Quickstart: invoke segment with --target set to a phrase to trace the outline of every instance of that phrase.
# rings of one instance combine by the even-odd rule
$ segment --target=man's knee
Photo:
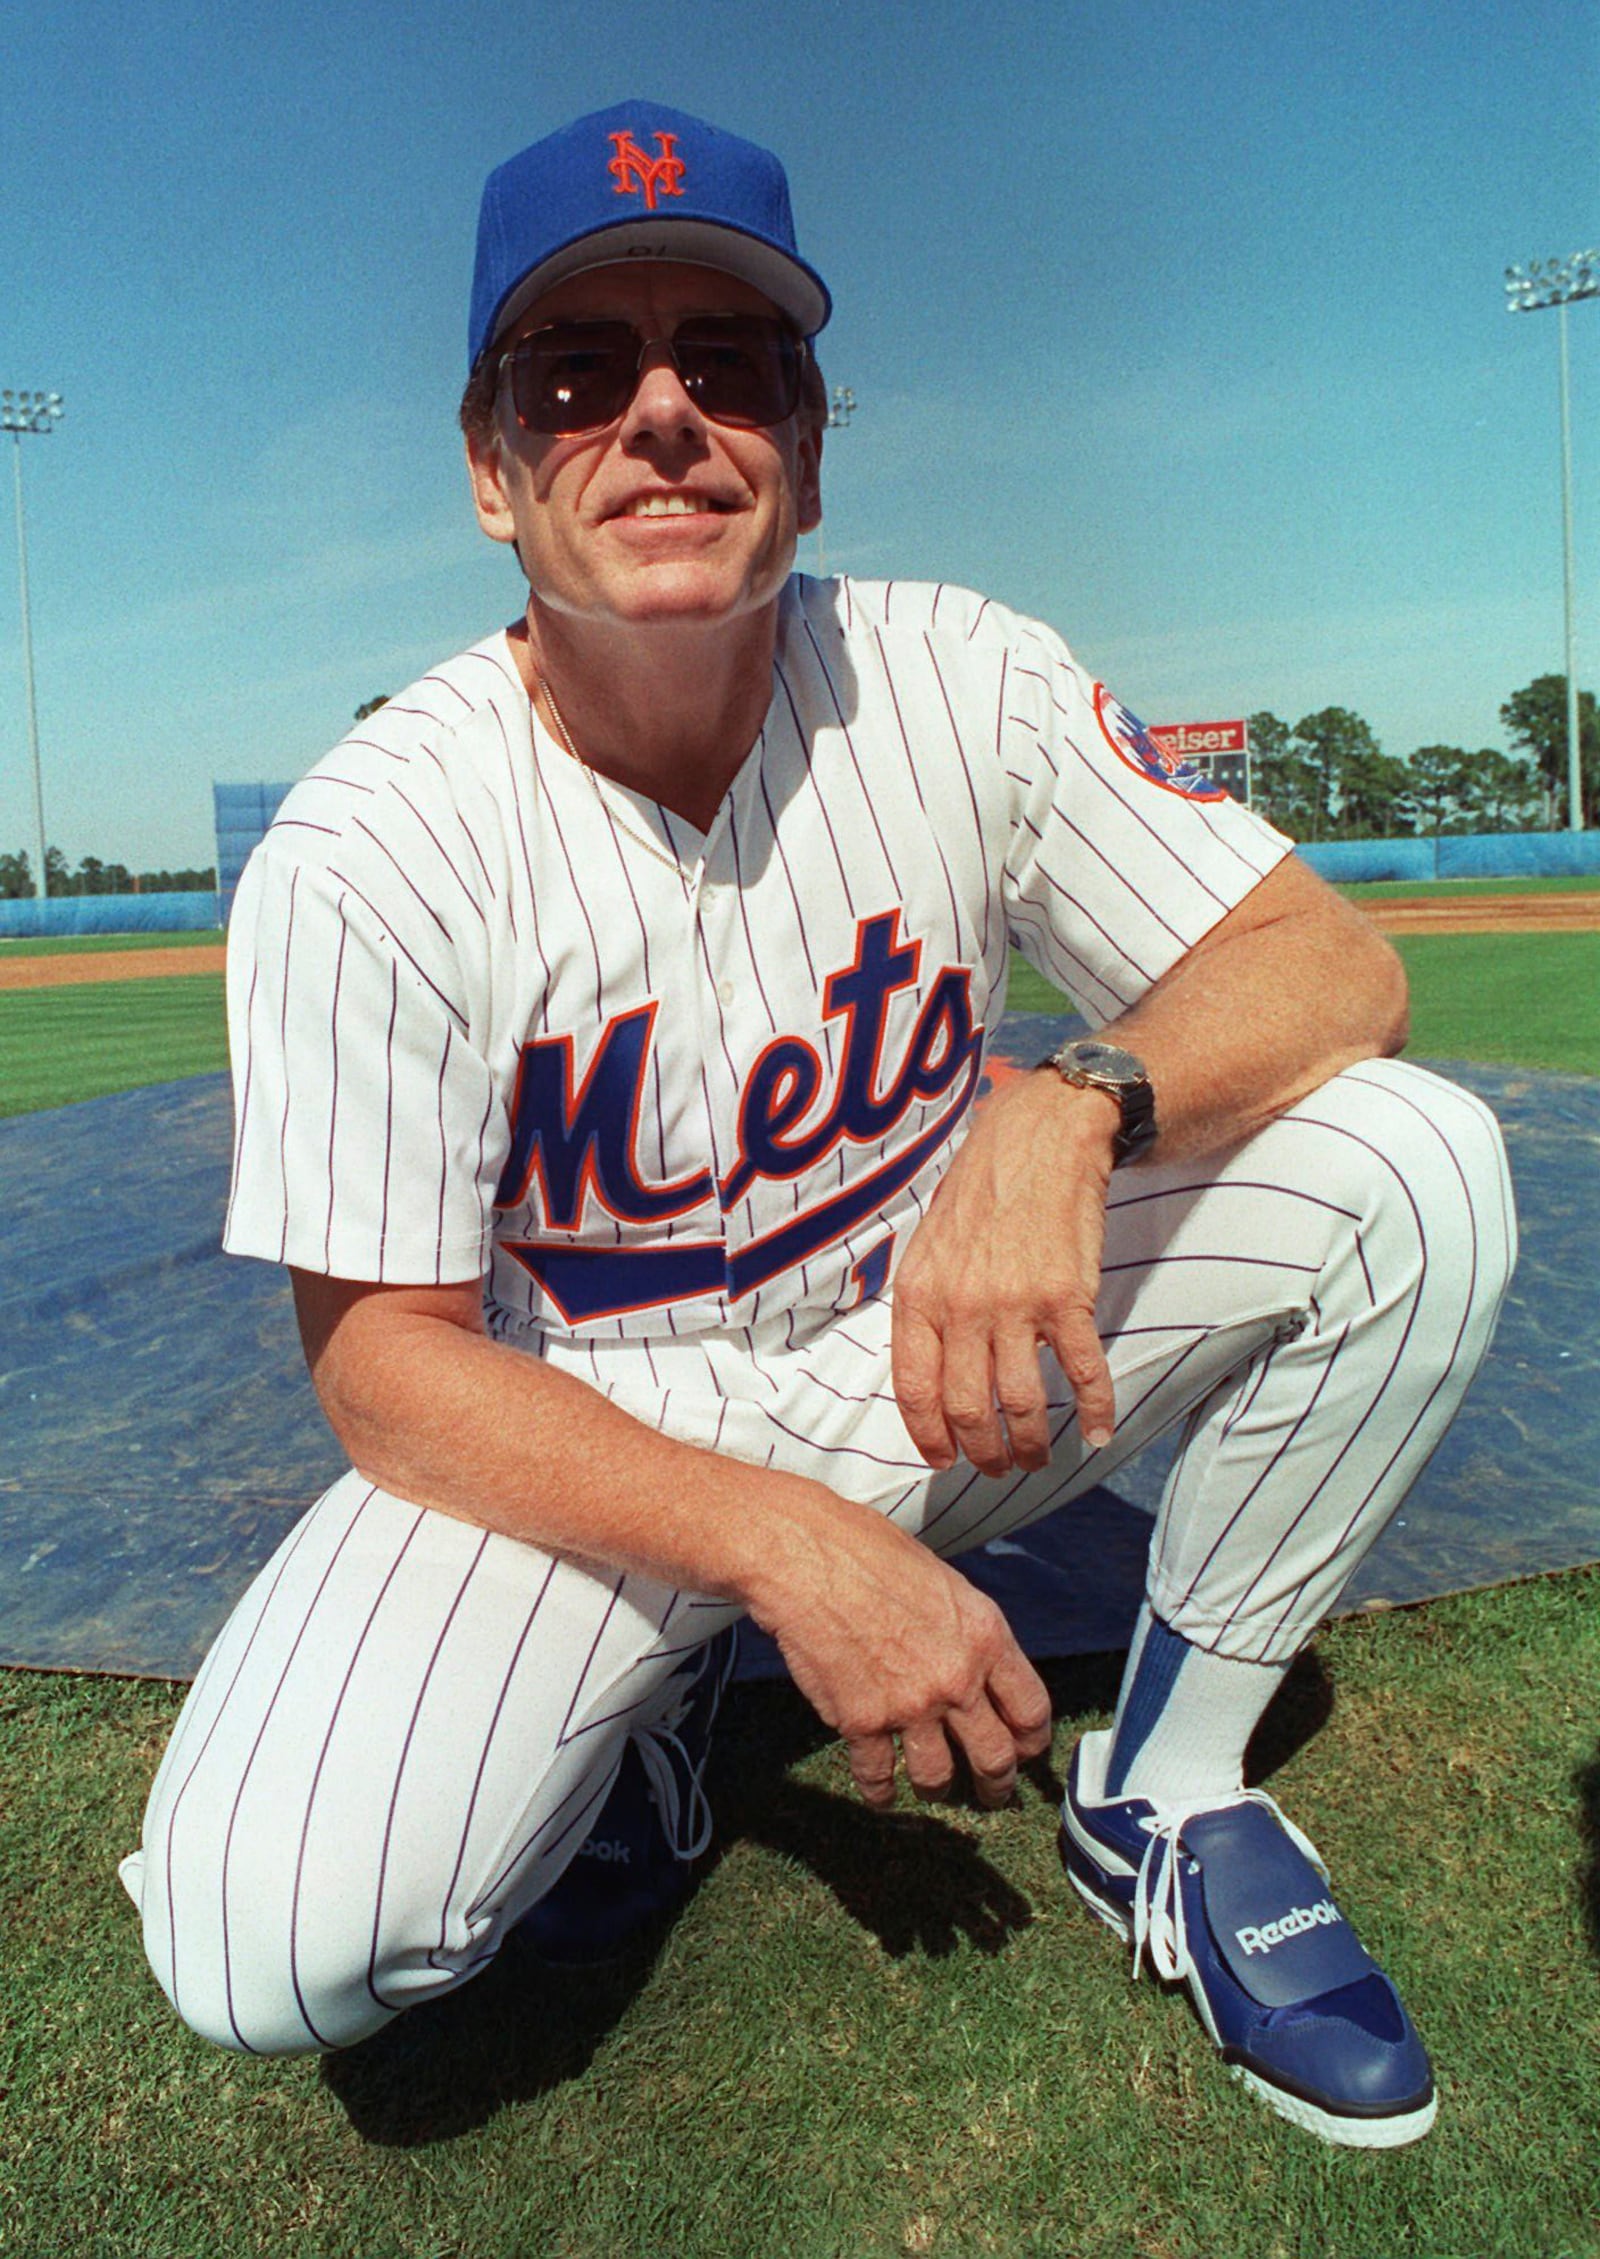
[[[300,1890],[291,1850],[287,1865],[274,1845],[225,1844],[219,1858],[204,1858],[192,1839],[183,1857],[137,1854],[123,1864],[122,1878],[141,1914],[145,1952],[154,1976],[181,2020],[201,2037],[235,2052],[272,2056],[324,2053],[354,2045],[381,2030],[404,2009],[451,1990],[487,1963],[499,1942],[499,1921],[489,1913],[451,1925],[436,1908],[403,1904],[401,1895]]]
[[[1326,1125],[1330,1139],[1318,1158],[1324,1196],[1347,1202],[1356,1219],[1357,1259],[1372,1275],[1373,1293],[1415,1290],[1425,1302],[1457,1308],[1467,1332],[1485,1332],[1496,1314],[1515,1261],[1517,1241],[1512,1192],[1502,1135],[1493,1111],[1471,1092],[1408,1062],[1375,1059],[1350,1069],[1306,1102],[1305,1114]]]
[[[331,1963],[325,1942],[308,1958],[298,1947],[294,1925],[251,1891],[249,1876],[205,1877],[136,1855],[122,1864],[122,1878],[140,1911],[145,1952],[153,1974],[179,2018],[200,2037],[233,2052],[272,2056],[318,2053],[348,2045],[382,2028],[396,2011],[375,1999],[365,1982],[370,1954],[353,1935],[347,1940],[342,1973]]]

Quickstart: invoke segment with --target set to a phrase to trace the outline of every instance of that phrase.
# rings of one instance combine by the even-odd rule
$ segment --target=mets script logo
[[[615,193],[622,195],[643,193],[647,210],[656,210],[657,194],[681,196],[684,161],[676,155],[676,134],[659,133],[654,136],[658,153],[653,157],[644,152],[628,131],[608,135],[616,153],[607,168],[616,179]]]
[[[1227,799],[1227,792],[1204,771],[1162,748],[1146,727],[1099,684],[1093,693],[1096,713],[1105,739],[1124,764],[1157,785],[1195,800],[1216,801]]]
[[[512,1108],[510,1148],[494,1203],[502,1211],[533,1203],[548,1230],[581,1233],[592,1202],[621,1224],[648,1228],[704,1210],[706,1233],[641,1245],[587,1244],[571,1238],[505,1241],[506,1250],[529,1271],[569,1321],[579,1322],[713,1293],[737,1300],[873,1220],[948,1142],[977,1091],[984,1030],[972,1020],[969,967],[944,967],[927,989],[899,1066],[887,1071],[883,1053],[891,997],[918,984],[923,945],[902,939],[898,909],[858,922],[854,959],[823,982],[822,1015],[843,1027],[831,1089],[823,1054],[804,1037],[779,1037],[768,1045],[746,1076],[738,1110],[738,1156],[720,1181],[708,1167],[664,1183],[647,1182],[636,1148],[658,1006],[654,1001],[608,1019],[580,1080],[570,1034],[524,1044]],[[808,1175],[845,1143],[883,1148],[881,1163],[729,1252],[720,1221],[759,1181],[782,1182]],[[892,1134],[914,1105],[950,1098],[933,1124],[896,1149]]]

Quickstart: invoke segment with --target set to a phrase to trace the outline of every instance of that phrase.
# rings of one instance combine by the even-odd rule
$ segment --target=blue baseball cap
[[[798,256],[785,171],[773,153],[664,104],[626,102],[584,117],[520,152],[489,175],[481,203],[469,326],[469,366],[544,291],[573,272],[639,258],[675,259],[732,273],[756,286],[809,337],[821,329],[831,314],[831,296],[818,274]]]

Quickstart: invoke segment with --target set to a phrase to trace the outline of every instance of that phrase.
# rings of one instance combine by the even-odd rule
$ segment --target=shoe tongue
[[[1201,1862],[1201,1890],[1212,1941],[1235,1981],[1263,2007],[1280,2008],[1303,2003],[1374,1974],[1377,1968],[1328,1894],[1323,1878],[1263,1806],[1244,1804],[1196,1818],[1184,1825],[1182,1842]]]

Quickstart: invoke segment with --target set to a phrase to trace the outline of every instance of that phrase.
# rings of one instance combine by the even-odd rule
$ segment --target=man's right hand
[[[815,1522],[807,1515],[793,1547],[784,1547],[773,1581],[751,1597],[751,1613],[776,1639],[799,1689],[846,1744],[852,1774],[865,1801],[881,1808],[894,1800],[897,1740],[911,1784],[923,1796],[936,1797],[950,1790],[959,1754],[966,1761],[979,1802],[995,1807],[1012,1796],[1019,1762],[1044,1753],[1051,1741],[1049,1694],[994,1603],[936,1556],[880,1515],[822,1492]]]

